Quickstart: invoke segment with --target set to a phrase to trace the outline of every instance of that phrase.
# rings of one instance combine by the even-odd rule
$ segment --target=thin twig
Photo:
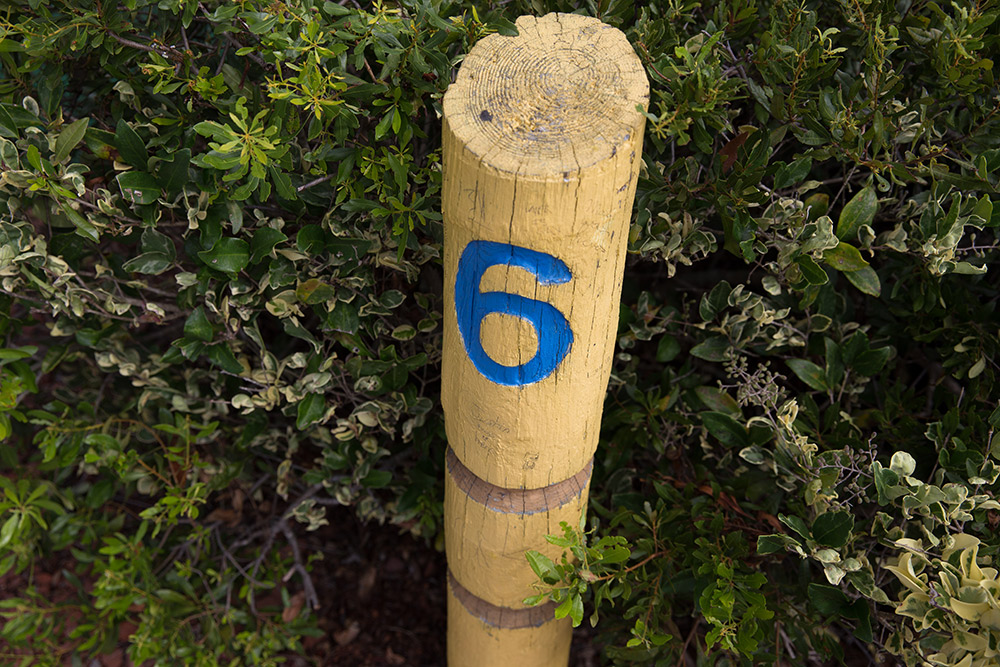
[[[305,591],[307,601],[314,610],[318,610],[321,606],[313,583],[310,575],[302,559],[298,541],[287,522],[284,518],[279,524],[280,528],[292,550],[294,565],[294,569],[299,572]]]
[[[301,192],[305,190],[328,181],[335,177],[335,174],[331,173],[313,180],[300,186],[296,188],[297,192]]]

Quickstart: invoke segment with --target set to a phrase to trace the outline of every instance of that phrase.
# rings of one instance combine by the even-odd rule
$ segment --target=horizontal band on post
[[[469,614],[496,628],[511,629],[538,627],[554,619],[555,603],[549,602],[538,606],[516,609],[495,605],[475,595],[463,587],[448,568],[448,579],[452,592]]]
[[[446,456],[447,467],[459,489],[475,501],[496,512],[525,515],[548,511],[562,506],[580,496],[587,485],[593,469],[593,457],[583,469],[573,476],[560,482],[536,489],[510,489],[497,486],[485,481],[476,475],[462,463],[453,449],[449,446]]]

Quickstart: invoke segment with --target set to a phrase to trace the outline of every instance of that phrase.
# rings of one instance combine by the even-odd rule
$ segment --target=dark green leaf
[[[703,296],[699,305],[699,313],[702,319],[707,322],[713,320],[720,311],[727,307],[728,303],[728,298],[733,289],[729,283],[723,280],[716,284],[711,291]]]
[[[191,157],[191,151],[188,149],[183,149],[174,153],[172,160],[168,162],[161,162],[159,166],[159,182],[165,191],[172,194],[179,192],[189,181],[188,173]]]
[[[378,470],[373,470],[361,481],[362,485],[368,488],[384,488],[390,484],[392,480],[392,473],[387,470]]]
[[[779,168],[774,178],[774,189],[782,189],[799,183],[808,175],[812,165],[812,159],[809,155],[798,159],[788,165],[784,165]]]
[[[827,512],[817,517],[813,524],[812,533],[815,540],[821,545],[836,549],[845,545],[849,537],[854,524],[854,518],[849,512],[843,511]]]
[[[867,600],[863,598],[857,598],[843,614],[846,617],[855,619],[858,623],[854,631],[854,635],[863,642],[868,643],[872,642],[873,638],[871,625],[870,608]]]
[[[157,252],[163,254],[169,259],[173,260],[176,256],[176,252],[173,241],[166,235],[155,230],[155,228],[148,227],[143,231],[141,239],[143,251],[150,252]]]
[[[820,613],[828,616],[839,615],[850,606],[850,601],[840,588],[814,582],[809,584],[808,588],[809,594],[808,596],[811,603]]]
[[[876,375],[881,371],[891,354],[891,348],[887,347],[881,347],[860,353],[852,365],[852,368],[861,375],[868,377],[872,377]]]
[[[864,188],[853,197],[842,209],[836,228],[836,234],[839,239],[850,240],[856,237],[858,229],[863,225],[871,225],[877,210],[877,195],[873,187],[869,186]]]
[[[159,275],[168,269],[172,264],[172,260],[162,253],[158,252],[145,252],[131,259],[123,264],[122,268],[128,272],[134,272],[151,275]]]
[[[830,387],[828,386],[824,370],[814,363],[803,359],[790,359],[787,362],[790,369],[804,382],[811,388],[820,391],[827,391]]]
[[[338,302],[326,318],[326,326],[330,329],[350,334],[356,333],[360,325],[359,315],[357,307],[351,303],[343,302]]]
[[[135,204],[150,204],[156,201],[161,193],[160,186],[152,176],[143,172],[130,171],[118,175],[117,180],[122,193],[125,200]]]
[[[95,242],[99,242],[99,233],[96,227],[86,218],[66,203],[62,203],[61,207],[67,217],[73,224],[76,229],[76,234],[82,237]]]
[[[324,395],[315,393],[309,393],[297,404],[297,418],[296,427],[301,430],[322,418],[326,410],[326,401]]]
[[[232,274],[237,273],[246,267],[250,258],[249,245],[245,240],[228,237],[223,237],[218,240],[210,250],[198,252],[198,257],[210,267],[217,270]]]
[[[680,353],[681,347],[678,341],[675,337],[665,333],[661,338],[657,347],[656,358],[658,362],[665,363],[672,361]]]
[[[801,255],[795,260],[801,271],[803,276],[810,284],[821,285],[828,282],[828,277],[825,271],[808,255]]]
[[[296,289],[296,297],[302,302],[308,305],[312,305],[325,302],[333,298],[336,294],[334,287],[317,279],[313,278],[303,282],[299,283]]]
[[[238,361],[227,343],[223,342],[205,347],[205,353],[210,361],[230,373],[239,374],[243,372],[243,367]]]
[[[115,146],[124,161],[137,169],[144,171],[147,167],[148,159],[148,153],[144,142],[130,125],[123,119],[118,121],[115,134]]]
[[[299,251],[311,255],[315,255],[320,253],[324,249],[326,241],[326,235],[322,228],[318,225],[306,225],[300,229],[296,237],[296,245]]]
[[[848,271],[844,274],[851,283],[861,291],[872,296],[879,297],[881,292],[880,280],[874,269],[869,266],[855,271]]]
[[[808,527],[804,521],[800,518],[798,516],[778,514],[778,519],[797,533],[804,539],[811,539],[811,534]]]
[[[288,238],[284,233],[270,227],[260,227],[254,233],[251,242],[251,255],[250,262],[255,265],[271,253],[274,247]]]
[[[725,391],[716,387],[700,386],[695,389],[696,394],[709,410],[716,412],[723,413],[738,418],[743,417],[738,403]]]
[[[86,132],[89,122],[89,118],[81,118],[64,128],[60,133],[56,139],[52,162],[57,163],[62,162],[70,153],[82,140]]]
[[[830,266],[840,271],[857,271],[866,268],[870,268],[868,264],[862,257],[858,249],[842,240],[836,247],[826,250],[823,257],[824,262]]]
[[[720,412],[707,411],[699,414],[705,428],[726,447],[743,447],[749,445],[749,436],[744,426],[728,415]]]
[[[183,330],[185,336],[207,342],[211,342],[214,334],[213,328],[205,312],[204,307],[199,306],[194,309],[185,322]]]
[[[707,361],[720,362],[724,360],[727,352],[730,348],[730,344],[727,338],[719,336],[715,336],[704,341],[691,349],[689,354]]]
[[[0,104],[0,136],[1,136],[11,139],[15,139],[18,135],[17,126],[7,110]]]

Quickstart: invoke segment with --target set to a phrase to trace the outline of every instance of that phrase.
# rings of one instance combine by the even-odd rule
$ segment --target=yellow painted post
[[[567,664],[571,632],[569,620],[553,621],[554,605],[526,608],[522,600],[535,592],[524,552],[531,548],[557,558],[562,550],[546,543],[544,535],[558,533],[561,520],[576,525],[584,512],[615,340],[629,222],[639,168],[648,84],[642,65],[622,32],[595,19],[567,13],[517,19],[518,37],[492,35],[475,44],[443,102],[445,319],[442,394],[448,440],[445,510],[447,559],[449,564],[448,660],[451,667],[548,667]]]

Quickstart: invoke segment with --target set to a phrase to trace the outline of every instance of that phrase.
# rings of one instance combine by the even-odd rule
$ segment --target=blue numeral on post
[[[540,381],[551,374],[567,355],[573,340],[573,334],[568,321],[562,313],[549,303],[506,292],[480,292],[480,282],[487,269],[496,265],[515,266],[530,271],[542,285],[566,283],[573,277],[565,263],[551,255],[509,244],[486,241],[472,241],[464,249],[460,258],[455,282],[455,302],[458,326],[467,354],[479,372],[487,378],[499,384],[511,386],[520,386]],[[483,318],[492,312],[516,316],[527,321],[534,327],[539,346],[532,360],[517,366],[506,366],[498,363],[487,355],[481,344],[480,333]]]

